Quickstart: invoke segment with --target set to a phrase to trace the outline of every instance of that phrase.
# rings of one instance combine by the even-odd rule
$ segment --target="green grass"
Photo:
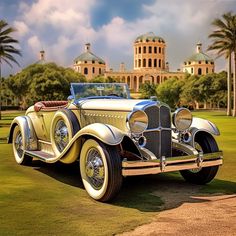
[[[182,179],[178,173],[164,174],[155,176],[135,177],[125,179],[123,186],[119,195],[114,201],[108,204],[97,202],[88,197],[82,185],[80,177],[78,164],[69,165],[57,164],[47,164],[34,160],[32,166],[20,166],[15,163],[12,151],[12,146],[6,143],[6,138],[9,131],[9,124],[11,120],[17,114],[11,113],[12,114],[4,113],[2,122],[0,120],[0,184],[1,188],[0,195],[0,235],[111,235],[122,232],[127,231],[147,222],[151,222],[160,210],[165,200],[160,198],[155,192],[162,188],[167,189],[174,185],[189,186]],[[196,189],[195,195],[202,194],[236,193],[236,138],[235,134],[236,126],[236,119],[224,116],[223,112],[195,112],[194,115],[208,119],[217,124],[223,136],[216,137],[220,147],[224,152],[224,164],[221,168],[215,180],[210,184],[201,188],[199,193]],[[169,189],[170,194],[178,189]],[[188,201],[191,196],[187,196]]]

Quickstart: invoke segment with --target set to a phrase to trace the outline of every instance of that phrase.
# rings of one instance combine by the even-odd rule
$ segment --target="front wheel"
[[[217,173],[219,166],[212,166],[210,167],[206,167],[198,169],[186,170],[184,170],[180,171],[181,174],[186,181],[191,183],[198,184],[204,184],[208,183],[213,180]],[[195,147],[198,151],[202,151],[204,153],[210,153],[219,151],[217,144],[215,140],[212,136],[208,135],[204,136],[200,135],[196,137],[195,143]]]
[[[83,183],[86,190],[89,195],[94,199],[99,201],[104,202],[111,200],[119,191],[121,187],[122,183],[121,165],[121,161],[120,156],[116,147],[106,145],[101,142],[94,139],[87,139],[83,145],[81,150],[80,161],[80,170]]]

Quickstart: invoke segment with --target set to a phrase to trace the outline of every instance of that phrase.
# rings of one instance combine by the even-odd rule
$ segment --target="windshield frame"
[[[130,93],[128,85],[125,83],[71,83],[71,84],[70,88],[71,94],[74,100],[94,99],[130,99]],[[74,85],[90,85],[99,86],[114,85],[118,85],[124,87],[126,91],[127,97],[114,96],[110,96],[106,95],[105,96],[93,95],[85,97],[76,98],[76,96],[75,92],[73,88]]]

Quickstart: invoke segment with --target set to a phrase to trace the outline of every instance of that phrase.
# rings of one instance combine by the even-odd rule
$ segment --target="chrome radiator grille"
[[[153,106],[148,106],[148,107],[144,109],[148,117],[149,122],[147,130],[143,133],[146,138],[147,142],[145,146],[145,148],[146,148],[155,154],[157,158],[160,158],[161,156],[170,157],[172,156],[171,149],[172,149],[171,144],[171,118],[170,111],[169,107],[162,105],[159,106],[157,105]]]

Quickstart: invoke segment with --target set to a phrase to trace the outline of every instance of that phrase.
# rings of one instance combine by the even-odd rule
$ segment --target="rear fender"
[[[37,150],[37,140],[35,132],[31,121],[29,117],[25,116],[18,116],[13,120],[11,124],[10,129],[8,140],[8,143],[12,143],[13,133],[16,126],[18,125],[20,128],[24,137],[25,142],[25,146],[27,150]]]

